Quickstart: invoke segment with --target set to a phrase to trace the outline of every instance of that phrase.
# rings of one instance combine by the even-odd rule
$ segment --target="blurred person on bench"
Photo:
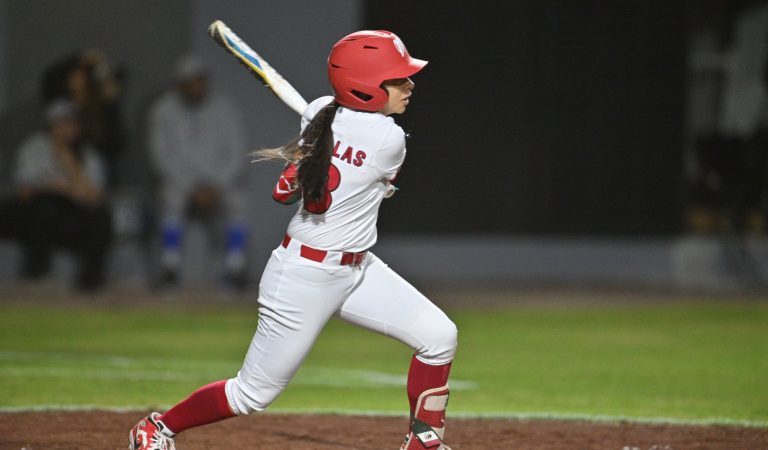
[[[198,219],[212,225],[214,219],[224,218],[226,245],[223,279],[225,287],[241,290],[246,287],[246,257],[247,239],[245,191],[243,187],[245,162],[248,154],[240,118],[230,101],[222,95],[210,91],[208,69],[200,58],[189,56],[178,61],[175,72],[176,85],[159,98],[150,111],[149,122],[149,147],[152,162],[161,182],[162,288],[173,288],[179,285],[182,254],[182,237],[186,219]]]
[[[88,142],[101,157],[105,167],[107,185],[114,188],[117,184],[118,164],[125,146],[123,129],[120,118],[124,87],[125,69],[110,62],[104,52],[95,48],[90,48],[59,59],[45,69],[42,78],[42,100],[46,104],[57,98],[68,98],[78,107],[80,117],[82,140]]]
[[[49,272],[53,250],[61,248],[69,251],[77,258],[78,266],[75,287],[83,291],[95,291],[104,284],[107,255],[111,237],[111,216],[105,201],[105,171],[101,160],[93,148],[83,142],[79,110],[70,100],[56,99],[46,106],[43,129],[34,133],[23,142],[17,153],[14,173],[15,195],[2,201],[0,205],[0,235],[17,240],[22,247],[24,256],[20,274],[27,279],[39,279]]]

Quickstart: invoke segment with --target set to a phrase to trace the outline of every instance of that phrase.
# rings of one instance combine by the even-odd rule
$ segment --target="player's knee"
[[[425,345],[418,354],[421,359],[432,364],[445,364],[453,360],[456,352],[458,341],[458,331],[456,326],[451,320],[447,319],[443,321],[437,326],[433,327],[431,334]]]
[[[236,415],[248,415],[252,413],[264,411],[274,400],[279,394],[281,390],[274,386],[270,387],[262,385],[258,385],[242,379],[238,376],[229,380],[226,386],[227,399]]]

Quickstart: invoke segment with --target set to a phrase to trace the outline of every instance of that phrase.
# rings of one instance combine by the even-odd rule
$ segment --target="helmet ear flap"
[[[348,80],[342,91],[335,91],[337,100],[340,104],[357,109],[368,111],[377,111],[384,107],[388,101],[389,95],[385,88],[378,86],[374,87],[367,84],[351,80]]]
[[[387,104],[389,96],[387,91],[384,88],[379,87],[371,89],[367,89],[368,92],[374,92],[374,95],[371,96],[370,94],[359,92],[370,99],[366,101],[361,98],[368,106],[365,110],[374,111],[378,111],[384,107]]]
[[[352,94],[360,99],[365,102],[370,101],[373,97],[373,96],[353,89],[351,92]]]

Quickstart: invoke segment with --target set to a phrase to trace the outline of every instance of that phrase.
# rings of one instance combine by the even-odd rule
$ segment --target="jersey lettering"
[[[326,194],[318,196],[317,201],[303,197],[307,192],[300,188],[299,200],[301,207],[291,220],[287,232],[297,240],[318,249],[355,251],[373,246],[377,239],[376,219],[379,213],[379,204],[394,191],[392,187],[382,188],[382,177],[390,178],[394,175],[395,167],[405,155],[405,141],[403,131],[391,117],[343,108],[333,123],[332,136],[326,136],[325,157],[334,167],[328,166]],[[306,125],[324,106],[333,101],[333,97],[327,95],[309,104],[302,119],[302,132],[306,131]],[[319,184],[323,179],[316,179]]]
[[[338,169],[334,164],[330,164],[328,173],[328,177],[327,188],[328,192],[332,192],[339,188],[341,175]]]
[[[324,198],[318,201],[305,202],[304,209],[315,214],[323,214],[329,209],[333,201],[332,192],[339,188],[341,175],[338,169],[334,164],[329,164],[326,192]]]
[[[360,168],[363,164],[366,157],[366,152],[361,150],[355,151],[353,147],[347,146],[346,150],[340,156],[339,149],[341,145],[341,141],[336,141],[335,145],[333,149],[332,156],[340,160]]]
[[[357,167],[358,167],[362,166],[363,162],[367,155],[364,151],[357,151],[355,155],[355,160],[354,158],[353,164]]]
[[[344,153],[340,158],[342,161],[346,161],[347,163],[351,164],[351,161],[353,149],[352,147],[347,147],[346,151]]]

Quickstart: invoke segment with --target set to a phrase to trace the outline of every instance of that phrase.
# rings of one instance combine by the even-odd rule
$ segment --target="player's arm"
[[[273,190],[272,196],[274,200],[280,203],[288,205],[296,203],[301,196],[301,191],[298,179],[298,167],[293,163],[288,163],[281,174],[280,177]]]
[[[397,177],[401,169],[406,155],[405,140],[405,135],[401,128],[397,126],[393,126],[384,141],[381,149],[376,156],[375,165],[379,172],[381,177],[381,181],[386,187],[385,198],[389,198],[393,196],[398,189],[394,184]]]
[[[301,190],[298,179],[298,168],[295,162],[289,162],[285,167],[273,191],[272,195],[274,200],[280,203],[288,205],[296,203],[301,197]],[[301,133],[305,132],[304,131],[318,111],[328,104],[333,99],[330,97],[323,97],[316,100],[307,106],[304,111],[301,118]]]

